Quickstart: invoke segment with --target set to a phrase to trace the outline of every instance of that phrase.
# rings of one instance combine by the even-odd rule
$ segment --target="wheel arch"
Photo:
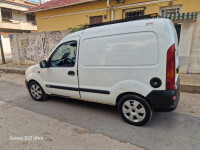
[[[29,88],[30,83],[33,82],[37,82],[41,87],[40,83],[33,79],[29,80],[27,84]]]
[[[147,98],[145,97],[140,94],[132,92],[123,92],[125,93],[121,93],[120,96],[119,94],[116,100],[116,106],[118,106],[118,104],[121,98],[127,95],[133,95],[138,96],[142,98],[148,102],[151,108],[152,108],[152,106],[149,100],[145,99]]]
[[[29,73],[26,77],[27,85],[29,88],[30,83],[34,81],[38,83],[42,88],[45,92],[45,93],[50,94],[46,88],[43,81],[41,76],[39,74],[35,73]]]

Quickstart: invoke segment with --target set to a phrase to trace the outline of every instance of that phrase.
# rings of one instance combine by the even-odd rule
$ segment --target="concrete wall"
[[[52,32],[46,32],[32,33],[18,34],[11,36],[10,41],[11,39],[11,48],[13,60],[13,63],[18,64],[36,64],[40,62],[42,60],[47,58],[53,50],[56,45],[68,34],[67,31],[54,31]]]
[[[188,69],[189,61],[190,52],[191,50],[192,40],[194,28],[196,22],[187,22],[187,21],[182,23],[182,27],[180,40],[179,47],[180,64],[181,67],[180,70],[181,73],[187,73]]]
[[[188,67],[188,72],[191,73],[189,72],[194,73],[200,73],[200,12],[198,15],[198,18],[196,22],[194,27],[192,41],[189,60]]]
[[[182,27],[180,41],[179,47],[180,65],[180,73],[200,73],[200,13],[198,13],[198,16],[196,21],[185,21],[182,23]]]

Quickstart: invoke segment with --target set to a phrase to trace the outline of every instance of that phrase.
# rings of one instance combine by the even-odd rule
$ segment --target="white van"
[[[180,94],[179,85],[180,84],[178,72],[179,68],[178,46],[177,34],[171,21],[166,19],[146,19],[141,20],[118,23],[89,28],[81,31],[76,32],[67,36],[61,41],[47,60],[43,60],[39,65],[34,65],[27,69],[26,74],[26,84],[32,98],[37,101],[41,101],[47,98],[47,95],[58,95],[81,100],[100,103],[117,106],[123,119],[130,124],[139,126],[147,123],[151,118],[152,114],[152,110],[159,111],[173,111],[177,106]]]

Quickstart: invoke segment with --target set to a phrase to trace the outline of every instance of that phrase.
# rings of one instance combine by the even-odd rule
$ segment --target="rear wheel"
[[[149,122],[152,116],[152,110],[150,106],[146,100],[138,96],[133,95],[131,94],[132,95],[127,95],[121,98],[118,105],[119,111],[123,119],[128,123],[136,126],[140,126],[144,125],[148,122]]]
[[[47,97],[47,95],[42,88],[36,81],[32,81],[29,85],[29,92],[32,98],[37,101],[42,101],[46,99]]]

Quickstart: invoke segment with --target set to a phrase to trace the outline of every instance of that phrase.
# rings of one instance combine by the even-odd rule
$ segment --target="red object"
[[[169,49],[167,53],[167,61],[166,76],[166,90],[174,90],[175,88],[175,44],[173,44]]]
[[[44,9],[48,9],[53,8],[62,7],[75,4],[86,2],[89,2],[93,0],[52,0],[50,1],[35,7],[29,9],[28,11],[35,11]]]

